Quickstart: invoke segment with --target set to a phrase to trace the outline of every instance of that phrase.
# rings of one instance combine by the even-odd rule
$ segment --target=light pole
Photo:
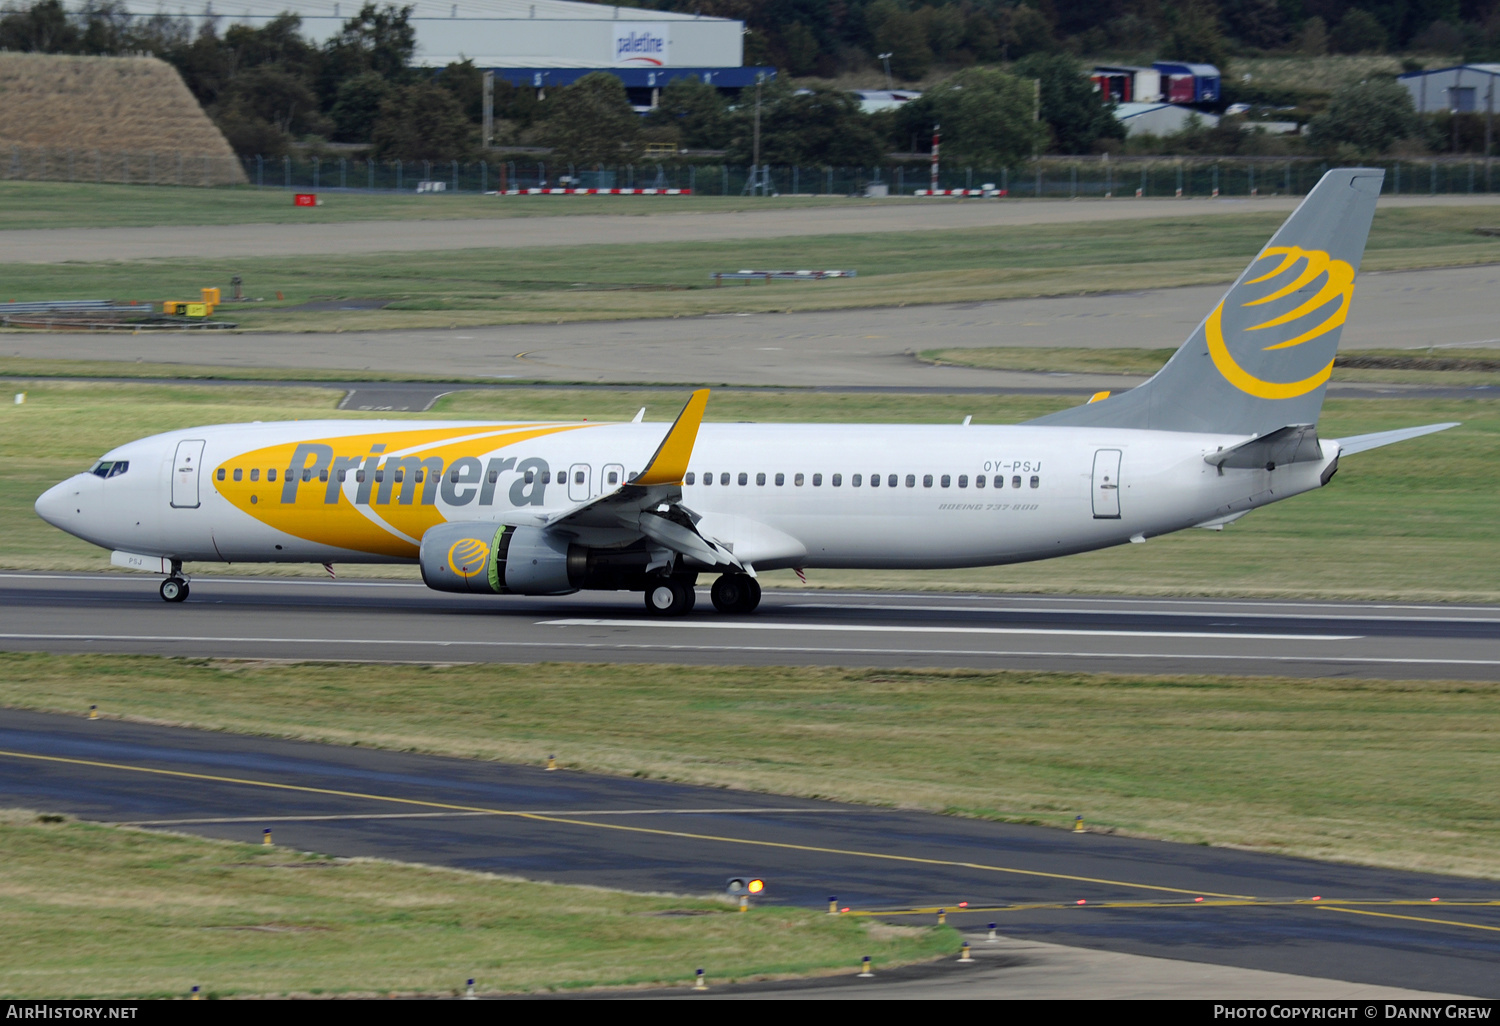
[[[764,73],[757,73],[756,80],[756,103],[754,115],[752,168],[750,182],[752,196],[760,183],[761,121],[761,102]]]
[[[890,67],[890,58],[894,55],[890,52],[886,52],[878,55],[879,59],[883,62],[885,73],[887,80],[888,92],[894,90]]]

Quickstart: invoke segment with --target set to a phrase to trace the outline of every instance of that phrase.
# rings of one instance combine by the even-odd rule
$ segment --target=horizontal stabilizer
[[[1342,456],[1374,449],[1395,443],[1442,431],[1459,426],[1460,422],[1441,423],[1354,436],[1336,441]]]
[[[1290,425],[1253,439],[1206,455],[1204,461],[1221,469],[1273,469],[1277,466],[1301,462],[1317,462],[1323,458],[1315,425]]]

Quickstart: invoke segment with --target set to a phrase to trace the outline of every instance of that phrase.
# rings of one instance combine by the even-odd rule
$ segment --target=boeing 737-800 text
[[[1337,440],[1319,439],[1316,424],[1383,177],[1380,170],[1339,169],[1325,176],[1160,372],[1139,388],[1017,426],[880,426],[702,424],[708,390],[695,392],[667,433],[650,424],[337,421],[219,425],[170,432],[126,444],[39,497],[35,509],[47,522],[113,552],[115,564],[166,574],[160,593],[171,602],[187,597],[184,562],[418,563],[427,585],[444,591],[556,595],[583,589],[642,590],[648,611],[669,616],[691,610],[697,574],[717,574],[711,596],[721,612],[750,612],[760,600],[756,572],[777,568],[952,568],[1037,560],[1116,545],[1195,526],[1218,527],[1264,505],[1329,484],[1342,456],[1452,426],[1444,423]]]

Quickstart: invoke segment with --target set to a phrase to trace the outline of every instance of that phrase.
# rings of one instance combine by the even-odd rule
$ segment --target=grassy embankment
[[[231,274],[243,275],[249,295],[285,295],[285,301],[220,308],[221,315],[248,330],[363,330],[704,315],[710,313],[827,309],[987,300],[1215,283],[1232,279],[1284,219],[1284,213],[1264,212],[1203,217],[773,239],[408,253],[0,265],[6,300],[115,297],[148,300],[195,295],[201,285],[227,286]],[[1370,271],[1500,262],[1500,238],[1472,234],[1474,226],[1495,220],[1490,214],[1465,207],[1386,208],[1377,213],[1363,267]],[[745,267],[855,267],[859,278],[818,282],[743,283],[713,288],[708,273]],[[328,299],[389,299],[385,309],[356,311],[297,311],[285,307]],[[1142,251],[1172,258],[1140,260]]]
[[[798,975],[854,967],[865,954],[887,965],[931,958],[957,948],[957,935],[949,928],[895,927],[797,909],[761,907],[744,914],[713,899],[635,895],[593,888],[546,885],[466,872],[364,859],[338,859],[269,848],[50,819],[14,810],[0,812],[0,914],[6,925],[6,957],[0,961],[0,995],[35,997],[184,997],[195,984],[208,996],[458,994],[471,976],[482,993],[684,983],[702,966],[713,983],[754,976]]]
[[[1500,877],[1500,793],[1492,785],[1500,765],[1500,684],[778,667],[506,665],[381,666],[0,654],[0,704],[76,712],[96,703],[105,714],[230,730],[534,764],[552,752],[567,767],[777,793],[824,797],[1064,827],[1081,813],[1093,827],[1193,843],[1221,844],[1367,864]]]
[[[1500,481],[1493,471],[1500,454],[1500,403],[1487,400],[1334,400],[1327,403],[1319,430],[1328,438],[1446,420],[1461,420],[1464,426],[1426,439],[1348,458],[1330,488],[1262,510],[1221,532],[1188,531],[1140,544],[1034,564],[943,572],[810,572],[811,586],[968,589],[997,591],[1393,598],[1451,601],[1500,601],[1494,567],[1500,563],[1500,540],[1493,528]],[[31,383],[25,406],[0,405],[0,566],[25,569],[103,569],[108,554],[42,523],[30,509],[35,497],[54,482],[88,465],[111,446],[171,428],[236,421],[363,416],[334,410],[341,394],[330,390],[239,386],[93,384],[52,381]],[[1043,397],[929,396],[739,391],[715,393],[707,409],[710,421],[956,423],[971,413],[978,424],[1019,422],[1074,401]],[[521,390],[459,393],[441,400],[428,417],[625,420],[644,404],[652,421],[667,421],[681,407],[681,390]],[[340,568],[341,574],[411,575],[411,568]],[[790,584],[796,580],[787,572],[770,576],[771,583]]]

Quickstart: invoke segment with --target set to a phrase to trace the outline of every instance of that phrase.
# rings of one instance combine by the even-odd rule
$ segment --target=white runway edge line
[[[61,635],[0,633],[0,641],[89,641],[139,643],[165,642],[180,645],[196,643],[310,644],[330,646],[412,646],[446,648],[480,648],[529,649],[554,652],[560,649],[606,652],[700,652],[720,655],[724,652],[809,655],[855,655],[866,656],[1056,658],[1193,661],[1223,661],[1333,665],[1350,664],[1446,666],[1500,666],[1500,660],[1477,659],[1239,654],[1217,653],[1090,652],[990,649],[921,649],[789,646],[715,646],[705,645],[567,642],[462,640],[259,637],[112,635]],[[368,663],[388,661],[366,658],[320,658],[313,661]],[[259,658],[249,656],[225,658]]]
[[[1116,630],[1007,628],[1003,627],[851,625],[752,622],[672,621],[573,618],[537,622],[539,626],[585,627],[646,627],[693,630],[797,631],[834,633],[1024,635],[1087,637],[1120,637],[1229,640],[1336,641],[1361,640],[1361,635],[1280,634],[1259,633]]]
[[[1009,606],[1003,607],[973,606],[906,605],[866,603],[790,603],[777,609],[851,610],[885,612],[970,613],[1071,615],[1119,615],[1121,610],[1084,607],[1048,607]],[[1342,614],[1338,619],[1378,622],[1418,622],[1424,624],[1498,624],[1500,618],[1458,617],[1454,618],[1423,617],[1419,618],[1360,614]],[[1135,614],[1165,617],[1237,615],[1255,619],[1305,621],[1309,615],[1252,611],[1233,614],[1169,610],[1142,609]]]

